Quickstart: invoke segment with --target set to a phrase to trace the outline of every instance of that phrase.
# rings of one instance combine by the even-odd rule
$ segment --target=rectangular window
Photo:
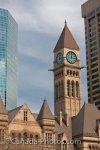
[[[95,101],[100,99],[100,95],[93,97],[94,102]]]
[[[93,79],[99,77],[99,74],[95,74],[97,75],[93,75],[92,78]]]
[[[53,138],[52,133],[46,133],[46,141],[47,143],[53,140]]]
[[[98,57],[94,57],[96,58],[91,59],[91,62],[97,61],[98,59]]]
[[[99,84],[98,84],[94,86],[93,85],[92,89],[96,89],[99,88]]]
[[[97,44],[97,42],[95,41],[92,43],[90,43],[90,47],[91,47]],[[92,36],[94,33],[91,33]]]
[[[98,66],[98,63],[95,63],[91,65],[91,68]]]
[[[27,111],[24,111],[24,121],[28,121],[28,115]]]
[[[4,139],[4,129],[0,129],[0,141],[3,141]]]
[[[98,89],[97,91],[93,92],[93,95],[99,94],[100,92]]]
[[[98,68],[97,68],[93,70],[92,69],[92,73],[94,73],[98,71]]]
[[[97,56],[97,52],[95,52],[91,54],[91,57],[93,57]]]
[[[99,79],[95,79],[97,80],[93,80],[92,83],[93,84],[99,83]]]

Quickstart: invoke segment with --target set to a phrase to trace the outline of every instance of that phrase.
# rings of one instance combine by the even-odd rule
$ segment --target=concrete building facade
[[[88,95],[88,102],[91,103],[95,103],[95,104],[100,110],[100,0],[88,0],[87,2],[82,5],[82,17],[84,18],[85,26],[85,34],[86,48],[86,52],[87,70],[87,77]]]

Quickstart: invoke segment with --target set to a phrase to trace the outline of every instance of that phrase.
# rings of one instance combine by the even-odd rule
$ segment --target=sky
[[[78,44],[80,48],[81,66],[86,66],[85,55],[86,50],[85,49],[84,20],[81,16],[81,5],[87,0],[75,0],[75,2],[72,0],[0,0],[0,7],[9,10],[9,11],[18,24],[18,106],[26,102],[33,112],[37,112],[39,111],[44,99],[46,98],[53,112],[54,95],[53,91],[53,73],[47,70],[53,68],[53,50],[62,31],[64,26],[65,18],[69,28]],[[83,102],[87,100],[87,88],[86,73],[86,69],[81,70],[82,88],[82,93]]]

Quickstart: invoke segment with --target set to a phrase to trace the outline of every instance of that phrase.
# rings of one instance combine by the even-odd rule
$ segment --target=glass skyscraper
[[[17,105],[17,49],[18,31],[18,26],[16,22],[10,14],[9,11],[4,9],[0,8],[0,96],[3,100],[5,105],[7,108],[8,109],[12,109],[16,107]]]

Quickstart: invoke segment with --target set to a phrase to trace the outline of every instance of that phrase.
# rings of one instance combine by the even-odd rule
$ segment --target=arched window
[[[19,133],[18,136],[18,140],[21,141],[21,133]]]
[[[28,136],[26,132],[23,134],[23,138],[26,143],[27,141]]]
[[[12,133],[12,142],[16,142],[15,141],[16,136],[15,133]]]
[[[79,98],[80,96],[79,84],[77,80],[76,85],[76,97]]]
[[[30,135],[30,139],[32,142],[33,138],[33,135],[31,133]]]
[[[58,84],[58,97],[59,99],[61,95],[60,86],[60,81]]]
[[[75,76],[75,71],[73,71],[73,76]]]
[[[58,98],[58,85],[56,83],[55,88],[55,97]]]
[[[67,150],[67,142],[65,141],[63,141],[63,150]]]
[[[35,140],[38,141],[39,139],[39,135],[37,135],[39,134],[35,135]]]
[[[72,71],[70,71],[70,75],[72,76]]]
[[[74,81],[71,82],[72,92],[72,97],[75,97],[75,85]]]
[[[99,150],[99,147],[97,146],[96,145],[95,150]]]
[[[91,147],[92,146],[89,146],[89,150],[92,150]]]
[[[70,80],[68,80],[67,83],[67,96],[70,96]]]
[[[62,87],[61,82],[59,83],[60,89],[60,98],[62,95]]]
[[[4,128],[2,131],[2,140],[4,140]]]
[[[92,146],[92,150],[95,150],[95,148],[96,147]]]
[[[67,70],[67,75],[69,75],[69,70]]]
[[[76,76],[78,76],[78,72],[76,72]]]
[[[61,97],[63,97],[63,91],[64,93],[63,84],[63,80],[61,83]]]
[[[3,141],[4,139],[4,130],[2,129],[0,129],[0,141]]]

